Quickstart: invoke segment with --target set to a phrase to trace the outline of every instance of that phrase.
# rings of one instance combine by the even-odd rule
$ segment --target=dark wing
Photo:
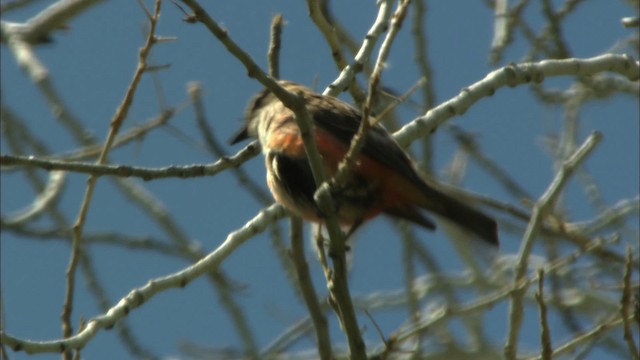
[[[416,203],[421,207],[445,217],[470,230],[492,244],[498,244],[497,225],[494,220],[464,203],[429,186],[418,174],[409,158],[387,131],[378,126],[373,126],[367,133],[361,153],[384,165],[422,190],[422,200],[416,199]],[[329,106],[317,107],[312,105],[318,101],[308,101],[308,108],[315,121],[317,126],[333,134],[348,146],[352,138],[358,130],[361,119],[361,112],[336,98],[324,96],[324,105],[328,102]],[[414,208],[399,208],[395,209],[386,209],[387,214],[409,220],[428,228],[435,228],[434,224],[422,215]],[[323,95],[312,95],[320,97]]]
[[[285,188],[287,193],[298,202],[298,206],[309,207],[316,207],[314,196],[316,189],[315,181],[307,158],[294,158],[286,155],[275,153],[273,162],[275,167],[274,171],[281,186]]]
[[[315,94],[315,97],[323,98],[322,102],[325,106],[313,106],[320,101],[307,101],[308,109],[315,121],[317,126],[332,134],[349,146],[352,138],[358,131],[362,115],[360,111],[336,98]],[[365,155],[393,170],[412,182],[421,187],[424,183],[415,170],[409,158],[386,130],[379,126],[372,126],[368,131],[361,151]]]

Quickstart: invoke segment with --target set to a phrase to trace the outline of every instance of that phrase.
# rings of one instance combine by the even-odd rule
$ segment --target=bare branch
[[[600,141],[603,136],[599,133],[592,133],[578,150],[577,149],[571,157],[565,161],[547,190],[538,201],[534,207],[533,213],[529,224],[525,232],[518,256],[518,262],[515,273],[514,282],[516,289],[513,293],[510,305],[509,316],[509,325],[508,338],[505,345],[504,354],[505,358],[509,360],[516,358],[518,337],[523,317],[523,308],[522,299],[526,290],[526,286],[520,286],[525,277],[529,258],[533,245],[541,226],[550,210],[552,209],[556,199],[572,174],[582,163]]]
[[[453,116],[463,114],[474,104],[485,97],[491,96],[499,89],[506,86],[512,87],[531,82],[541,82],[544,78],[564,75],[587,76],[608,71],[618,73],[634,81],[640,77],[640,63],[627,55],[605,54],[592,58],[582,59],[546,60],[535,63],[524,63],[516,65],[509,65],[490,73],[483,79],[462,90],[459,95],[431,109],[424,115],[415,119],[394,134],[397,141],[405,147],[416,139],[432,132]]]
[[[50,352],[57,352],[83,348],[100,330],[111,328],[119,319],[121,319],[156,295],[172,288],[183,288],[197,278],[218,268],[223,261],[237,248],[250,238],[265,230],[270,223],[284,217],[284,211],[280,205],[275,204],[267,208],[263,209],[260,213],[241,228],[231,233],[219,247],[194,264],[176,273],[151,280],[144,286],[133,290],[104,314],[88,320],[85,328],[76,335],[63,339],[48,341],[35,341],[16,338],[3,331],[0,335],[0,340],[15,351],[24,351],[28,354]]]

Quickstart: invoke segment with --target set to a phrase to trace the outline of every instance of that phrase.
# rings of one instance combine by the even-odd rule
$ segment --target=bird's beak
[[[229,141],[230,144],[233,145],[245,140],[246,140],[250,137],[248,131],[248,127],[247,125],[243,125],[243,127],[236,132],[237,133],[233,135]]]

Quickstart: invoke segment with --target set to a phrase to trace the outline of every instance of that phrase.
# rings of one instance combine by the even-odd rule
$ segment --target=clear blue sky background
[[[104,140],[112,117],[134,72],[146,18],[136,2],[113,1],[98,5],[69,23],[70,29],[53,34],[54,43],[37,47],[37,53],[69,108],[100,141]],[[186,84],[193,80],[202,83],[207,117],[220,140],[227,140],[239,126],[246,102],[261,86],[246,76],[246,71],[203,26],[186,24],[174,4],[165,1],[157,35],[177,37],[177,41],[157,44],[150,59],[157,64],[170,64],[171,68],[156,75],[167,106],[176,106],[187,99]],[[563,108],[538,104],[526,86],[501,90],[452,122],[478,135],[482,149],[536,197],[545,190],[553,176],[553,164],[541,144],[541,136],[557,134],[562,128]],[[2,291],[6,329],[14,335],[45,341],[61,336],[59,316],[63,302],[65,269],[70,255],[67,242],[24,239],[2,231],[1,251]],[[234,40],[265,67],[271,17],[281,11],[285,20],[280,76],[322,89],[338,75],[325,42],[308,17],[304,1],[205,2],[211,15],[227,29]],[[427,27],[429,54],[435,74],[434,82],[438,103],[448,99],[493,69],[488,63],[488,51],[493,35],[493,12],[480,1],[432,1],[428,3]],[[180,340],[218,347],[239,346],[238,336],[208,283],[201,278],[183,289],[164,292],[130,314],[128,320],[141,344],[159,355],[177,354]],[[158,180],[144,184],[164,205],[186,232],[209,252],[259,211],[262,206],[244,192],[229,171],[212,178]],[[289,288],[267,234],[261,234],[245,244],[222,264],[229,277],[243,288],[236,297],[247,314],[261,348],[307,312]],[[604,140],[586,164],[609,204],[638,194],[638,100],[628,96],[594,102],[582,108],[579,142],[595,129],[604,133]],[[351,276],[352,292],[362,296],[377,290],[402,289],[404,281],[400,272],[402,255],[389,222],[379,218],[361,229]],[[154,131],[143,142],[116,149],[110,158],[113,163],[153,167],[212,162],[216,160],[197,147],[202,142],[190,107],[171,120],[171,125],[191,138],[185,141],[166,128]],[[1,47],[2,102],[23,118],[54,153],[72,150],[78,145],[57,122],[32,82],[18,68],[6,46]],[[88,249],[113,304],[135,287],[188,266],[186,262],[146,252],[124,250],[115,246],[97,245]],[[622,17],[633,15],[624,1],[598,0],[585,2],[567,22],[564,33],[574,57],[592,57],[613,48],[615,41],[633,33],[619,24]],[[85,225],[88,232],[111,231],[166,238],[158,226],[118,193],[109,179],[101,178]],[[417,81],[408,22],[394,47],[383,79],[386,85],[402,93]],[[372,1],[334,2],[334,12],[356,39],[362,39],[378,12]],[[161,108],[151,76],[146,76],[122,131],[131,128],[158,114]],[[6,173],[1,182],[3,216],[27,205],[34,193],[19,173]],[[83,352],[84,359],[127,358],[113,331],[101,331]],[[461,265],[442,231],[429,233],[417,230],[446,271],[458,270]],[[465,188],[514,203],[494,181],[472,164],[463,183]],[[60,205],[73,222],[84,193],[86,176],[70,175]],[[573,180],[565,201],[569,219],[585,221],[596,213],[588,205],[581,187]],[[456,151],[455,142],[444,131],[436,135],[435,172],[440,175]],[[95,317],[100,311],[79,276],[74,319]],[[507,319],[504,305],[493,311],[487,332],[497,344],[503,343]],[[383,312],[374,315],[387,336],[400,325],[405,313]],[[522,338],[526,348],[537,349],[538,329],[536,319],[527,317]],[[521,234],[502,233],[502,253],[517,252]],[[264,171],[262,158],[254,158],[243,167],[263,185]],[[520,40],[506,52],[504,62],[519,62],[528,48]],[[31,17],[48,2],[41,2],[35,7],[3,16],[3,20],[22,21]],[[539,33],[542,16],[538,2],[532,2],[526,17]],[[311,252],[309,257],[317,290],[324,294],[324,279]],[[377,342],[379,338],[364,315],[359,320],[367,329],[364,337]],[[400,108],[401,119],[408,121],[419,114],[411,105]],[[571,81],[562,78],[549,80],[548,84],[563,90]],[[343,340],[331,314],[333,338]],[[228,147],[229,154],[242,147]],[[43,360],[59,355],[40,355]],[[3,142],[2,153],[9,151]],[[22,352],[13,358],[27,357]]]

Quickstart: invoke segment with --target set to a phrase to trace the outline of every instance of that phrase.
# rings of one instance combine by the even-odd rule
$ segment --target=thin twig
[[[369,127],[373,125],[370,115],[370,110],[373,105],[373,99],[381,79],[383,69],[390,52],[394,40],[401,27],[410,3],[409,1],[401,1],[396,10],[391,18],[391,25],[390,29],[382,43],[374,68],[373,72],[370,77],[368,91],[366,100],[362,110],[362,117],[358,131],[352,138],[349,150],[339,165],[338,171],[332,180],[332,186],[339,187],[346,179],[358,156],[366,138],[365,135]]]
[[[186,178],[208,176],[212,176],[217,174],[222,171],[239,166],[246,161],[256,156],[260,151],[257,141],[248,145],[234,156],[222,158],[210,165],[199,165],[170,166],[159,168],[144,168],[132,166],[104,164],[98,164],[82,162],[71,162],[67,161],[43,159],[31,156],[5,155],[7,154],[0,155],[0,166],[24,166],[49,170],[61,170],[89,174],[96,176],[137,177],[147,181],[168,178]]]
[[[75,273],[82,249],[82,233],[89,207],[98,177],[91,175],[87,181],[86,191],[76,220],[72,227],[72,243],[70,259],[66,273],[66,285],[65,298],[61,315],[63,332],[63,336],[66,338],[71,336],[73,332],[71,322],[71,316],[73,309],[73,303],[75,292]],[[157,0],[155,6],[153,16],[149,17],[150,27],[149,32],[144,45],[139,54],[138,65],[124,98],[116,113],[110,123],[110,130],[102,152],[97,162],[99,164],[104,164],[107,160],[108,155],[120,127],[125,119],[132,102],[140,80],[145,70],[147,57],[149,54],[155,38],[155,27],[159,14],[161,1]],[[69,352],[64,352],[65,358],[70,358]]]
[[[342,45],[338,36],[336,29],[327,17],[327,8],[323,8],[324,5],[322,1],[314,0],[307,0],[307,5],[309,16],[320,31],[325,39],[330,49],[331,54],[337,67],[338,71],[344,71],[347,69],[353,69],[353,76],[357,72],[361,72],[365,61],[359,63],[360,65],[354,67],[349,65],[343,52]],[[348,88],[357,105],[364,100],[364,94],[352,76],[347,81],[342,89]]]
[[[581,335],[571,339],[565,343],[557,346],[553,349],[552,358],[558,358],[566,354],[574,352],[580,345],[592,342],[596,339],[603,336],[608,332],[614,329],[622,323],[622,319],[618,318],[614,318],[600,323],[591,330]],[[530,360],[542,360],[541,355],[527,359]]]
[[[564,162],[546,192],[543,194],[534,207],[530,222],[525,232],[518,256],[518,261],[515,271],[514,282],[516,289],[512,294],[509,311],[509,325],[507,341],[504,347],[504,355],[507,360],[515,359],[517,355],[518,341],[523,315],[523,305],[522,301],[526,290],[526,286],[519,286],[525,279],[529,256],[533,247],[533,244],[548,213],[554,206],[556,198],[559,196],[562,189],[577,167],[581,165],[586,158],[600,141],[603,136],[599,133],[594,131],[574,153],[571,157]]]
[[[544,270],[539,268],[538,273],[538,290],[535,296],[536,300],[538,303],[540,314],[539,313],[541,331],[540,335],[542,352],[541,350],[541,356],[543,360],[551,360],[552,347],[550,331],[547,319],[547,306],[545,302],[544,295]]]
[[[14,214],[3,216],[2,220],[3,226],[15,226],[19,224],[34,221],[55,202],[60,195],[64,187],[66,177],[66,173],[62,171],[52,171],[49,175],[49,180],[46,187],[33,200],[26,208],[21,210]]]
[[[332,351],[331,339],[329,334],[328,323],[320,304],[315,290],[313,284],[308,265],[305,258],[304,243],[302,232],[302,221],[299,217],[292,216],[290,220],[291,238],[291,260],[293,261],[296,271],[297,282],[314,325],[319,358],[328,360],[333,358]]]
[[[221,159],[226,159],[228,157],[223,147],[216,137],[213,130],[209,125],[205,111],[204,105],[202,99],[202,90],[199,82],[190,82],[187,86],[188,92],[193,104],[196,122],[203,137],[206,145],[209,152]],[[238,166],[230,168],[240,185],[258,200],[263,206],[267,206],[273,202],[271,196],[248,175],[245,170]]]
[[[275,14],[272,20],[271,27],[271,36],[269,48],[268,52],[268,56],[269,75],[276,79],[280,78],[280,54],[281,44],[282,30],[284,23],[283,19],[282,14]]]
[[[328,44],[333,58],[338,70],[342,70],[347,66],[347,62],[343,53],[342,47],[340,42],[332,25],[327,21],[321,8],[321,1],[311,0],[307,0],[307,7],[309,16],[320,31]]]
[[[128,144],[133,141],[141,139],[151,131],[167,124],[170,119],[172,119],[178,110],[172,109],[168,109],[161,112],[161,113],[142,124],[132,127],[127,131],[117,136],[112,145],[112,149]],[[70,161],[75,161],[83,159],[92,158],[98,156],[102,150],[103,144],[96,144],[74,149],[69,152],[48,156],[48,158]]]
[[[353,80],[356,74],[362,70],[363,66],[369,59],[379,37],[387,30],[391,13],[391,5],[392,1],[388,0],[383,0],[379,2],[379,8],[376,20],[365,36],[357,53],[352,64],[350,64],[343,69],[339,75],[327,88],[322,94],[335,96],[341,92],[346,88],[352,86]],[[364,100],[364,96],[358,97],[354,96],[354,100],[358,105]]]
[[[629,349],[630,354],[633,360],[637,360],[640,359],[640,354],[637,346],[635,342],[637,338],[634,337],[630,321],[630,313],[632,312],[634,300],[631,281],[632,281],[633,265],[633,255],[630,247],[628,246],[626,250],[627,259],[624,272],[622,286],[622,296],[620,302],[620,312],[623,324],[624,339]]]
[[[447,127],[455,139],[465,150],[480,166],[500,183],[501,183],[505,190],[518,199],[528,199],[532,198],[530,194],[508,174],[508,172],[501,168],[501,166],[491,159],[483,154],[473,136],[457,126],[452,125]]]

